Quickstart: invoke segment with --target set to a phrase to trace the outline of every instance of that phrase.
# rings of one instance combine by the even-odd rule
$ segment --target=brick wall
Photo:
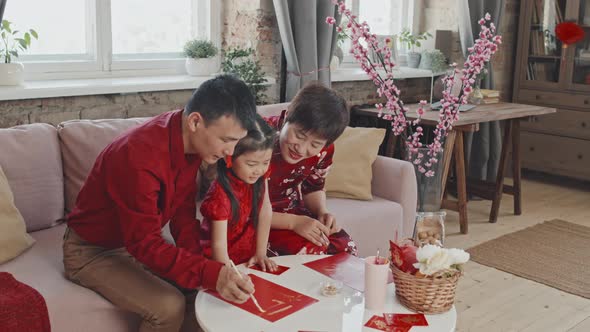
[[[341,94],[347,101],[351,105],[374,104],[380,101],[385,101],[377,96],[375,84],[371,81],[355,81],[353,82],[336,82],[332,83],[332,88]],[[402,92],[402,98],[405,103],[415,103],[421,100],[430,100],[430,92],[431,78],[417,78],[415,79],[409,79],[397,80],[396,84]]]

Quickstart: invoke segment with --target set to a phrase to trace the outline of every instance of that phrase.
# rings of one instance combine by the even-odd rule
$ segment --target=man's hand
[[[231,267],[226,265],[220,271],[216,286],[216,291],[226,300],[240,304],[246,302],[251,294],[254,292],[254,286],[249,277],[241,275],[235,272]]]
[[[293,229],[294,232],[303,237],[317,246],[328,246],[329,242],[327,237],[331,230],[319,221],[315,219],[305,216],[297,216],[297,219]]]
[[[323,224],[329,229],[329,234],[327,235],[331,235],[340,231],[341,229],[342,228],[337,225],[335,217],[331,214],[331,213],[327,212],[326,213],[320,214],[318,218],[319,221]]]

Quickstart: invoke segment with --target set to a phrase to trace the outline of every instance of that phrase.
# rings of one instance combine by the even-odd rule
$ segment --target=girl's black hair
[[[269,125],[260,115],[256,114],[254,129],[248,131],[247,136],[240,140],[235,147],[232,159],[234,160],[241,155],[247,152],[265,150],[273,148],[278,136],[278,132]],[[224,159],[220,159],[217,163],[217,180],[230,199],[232,214],[230,224],[238,221],[240,217],[240,204],[233,193],[228,177],[226,173],[228,168]],[[265,179],[261,176],[253,185],[252,207],[250,216],[255,227],[257,226],[258,218],[258,207],[262,197]]]

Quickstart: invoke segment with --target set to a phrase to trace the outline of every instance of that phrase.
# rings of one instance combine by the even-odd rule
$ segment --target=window
[[[416,23],[414,22],[415,12],[415,0],[346,0],[346,5],[358,18],[359,22],[366,21],[369,23],[372,32],[378,35],[394,35],[398,34],[405,28],[412,30]],[[349,55],[350,45],[350,41],[346,40],[342,46],[345,56],[345,62],[354,62],[353,58]],[[399,50],[401,45],[397,45]]]
[[[34,28],[39,34],[39,40],[34,40],[29,51],[19,57],[19,61],[26,63],[25,68],[28,79],[70,78],[168,74],[182,73],[184,60],[182,49],[185,42],[192,38],[207,38],[220,45],[220,15],[219,1],[211,0],[63,0],[13,0],[7,2],[4,18],[13,22],[16,28]]]

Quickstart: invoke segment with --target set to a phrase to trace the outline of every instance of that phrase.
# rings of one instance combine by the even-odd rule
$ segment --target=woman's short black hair
[[[335,91],[317,82],[312,82],[301,89],[294,98],[288,107],[288,112],[285,121],[290,123],[299,125],[304,131],[308,131],[321,137],[327,140],[327,145],[331,144],[342,134],[349,122],[350,117],[348,107],[346,101]]]

